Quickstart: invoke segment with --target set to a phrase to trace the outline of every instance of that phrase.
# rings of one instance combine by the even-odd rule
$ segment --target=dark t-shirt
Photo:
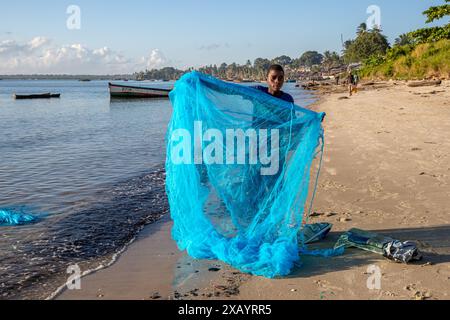
[[[293,97],[289,94],[285,93],[286,92],[281,91],[281,94],[276,96],[273,97],[275,97],[290,103],[294,103],[294,101]],[[261,86],[254,86],[254,88],[265,93],[270,94],[267,87]]]
[[[255,127],[266,126],[278,126],[285,123],[290,121],[292,117],[295,119],[295,113],[292,113],[291,108],[282,108],[282,107],[274,109],[265,105],[259,105],[254,111],[254,117],[253,121]],[[285,101],[290,103],[294,103],[294,99],[291,95],[281,91],[279,95],[273,97],[277,98]],[[254,88],[267,94],[273,96],[268,92],[268,88],[263,86],[254,86]]]

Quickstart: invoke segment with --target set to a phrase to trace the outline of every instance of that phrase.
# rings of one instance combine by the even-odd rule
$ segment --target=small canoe
[[[415,87],[432,86],[437,86],[441,85],[442,81],[440,80],[427,80],[423,81],[416,81],[408,83],[408,87]]]
[[[111,97],[124,98],[168,98],[171,90],[167,89],[154,88],[123,85],[109,83],[109,89]]]
[[[44,94],[31,94],[27,95],[19,94],[14,94],[14,98],[17,100],[30,99],[45,99],[56,98],[60,98],[60,94],[42,93]]]

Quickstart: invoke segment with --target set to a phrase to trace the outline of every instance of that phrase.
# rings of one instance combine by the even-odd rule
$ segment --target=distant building
[[[348,69],[353,70],[351,71],[356,70],[357,70],[361,68],[362,67],[362,63],[352,63],[348,65]]]
[[[298,71],[299,72],[304,73],[311,72],[311,67],[305,66],[301,66],[297,69]]]

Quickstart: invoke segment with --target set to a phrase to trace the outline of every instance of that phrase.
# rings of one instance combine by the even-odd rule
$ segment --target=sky
[[[425,18],[421,13],[430,6],[443,4],[445,0],[281,0],[275,1],[257,0],[229,0],[225,1],[205,0],[131,0],[124,1],[89,0],[18,0],[10,1],[2,0],[0,15],[0,74],[64,73],[69,74],[100,74],[131,73],[142,70],[170,66],[183,69],[205,65],[236,62],[242,64],[259,57],[272,58],[285,54],[295,59],[308,49],[322,52],[328,50],[341,52],[342,48],[341,35],[344,40],[354,38],[357,25],[364,22],[380,21],[382,29],[391,43],[400,34],[425,26]],[[370,6],[377,6],[380,11],[368,10]]]

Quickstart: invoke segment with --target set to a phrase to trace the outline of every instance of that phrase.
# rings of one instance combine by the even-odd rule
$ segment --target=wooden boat
[[[437,86],[441,85],[442,81],[443,80],[427,80],[423,81],[416,81],[408,83],[408,87],[415,87],[432,86]]]
[[[134,86],[124,85],[115,84],[109,83],[109,89],[111,97],[126,98],[168,98],[171,90],[167,89],[154,88]]]
[[[60,94],[43,93],[41,94],[31,94],[27,95],[21,94],[14,94],[14,98],[17,100],[30,99],[45,99],[56,98],[60,98]]]

